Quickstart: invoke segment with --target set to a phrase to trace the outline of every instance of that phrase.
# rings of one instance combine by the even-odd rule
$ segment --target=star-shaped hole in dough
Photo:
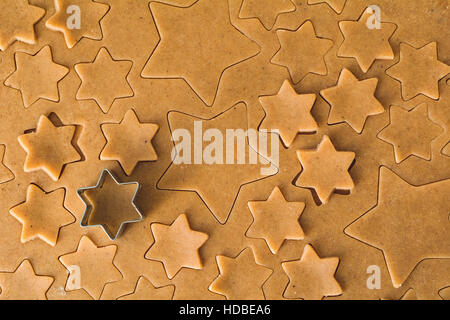
[[[159,128],[158,124],[148,123],[141,123],[134,111],[130,108],[126,113],[121,122],[117,124],[102,124],[101,129],[107,140],[106,144],[100,155],[100,160],[117,160],[127,175],[130,175],[140,161],[154,161],[158,158],[155,150],[152,144],[152,140]]]
[[[138,280],[136,287],[133,293],[122,296],[117,300],[172,300],[174,294],[175,286],[171,285],[166,286],[157,288],[153,286],[153,284],[148,280],[145,277],[141,276]]]
[[[162,262],[168,278],[173,279],[182,268],[189,268],[199,270],[204,268],[198,251],[207,240],[209,236],[205,233],[197,231],[191,229],[187,218],[185,214],[181,214],[177,218],[171,225],[167,225],[156,223],[151,224],[151,229],[155,242],[149,249],[145,255],[145,258]]]
[[[431,160],[431,142],[445,131],[439,126],[429,119],[427,104],[423,103],[409,111],[397,106],[391,106],[390,111],[390,124],[379,132],[377,136],[382,140],[393,145],[396,164],[399,163],[412,155],[419,157],[425,160]]]
[[[99,300],[106,284],[118,281],[122,279],[122,275],[118,268],[114,265],[113,261],[117,250],[117,246],[113,245],[98,247],[86,236],[82,236],[75,252],[70,253],[60,256],[59,260],[69,272],[68,279],[66,285],[66,291],[70,291],[83,289],[94,299]],[[72,284],[71,280],[75,281]]]
[[[450,258],[450,248],[449,244],[450,226],[449,220],[450,204],[448,197],[450,190],[450,179],[419,186],[414,186],[409,184],[386,167],[381,167],[379,179],[378,204],[343,230],[347,235],[383,251],[389,273],[395,288],[399,288],[404,282],[419,262],[429,258]]]
[[[271,60],[272,63],[287,67],[291,76],[292,80],[294,84],[299,83],[308,73],[312,73],[320,75],[327,75],[327,68],[325,63],[324,56],[333,46],[333,40],[317,37],[312,22],[308,20],[304,23],[295,31],[281,30],[277,30],[277,34],[281,47]]]
[[[239,18],[255,18],[259,19],[262,24],[267,30],[271,30],[275,23],[277,18],[280,14],[285,13],[292,12],[296,10],[295,6],[291,0],[244,0],[241,9],[239,13]]]
[[[35,6],[29,4],[28,0],[2,0],[0,3],[0,50],[4,51],[13,43],[17,40],[29,44],[36,44],[36,37],[34,29],[34,25],[45,15],[45,10],[39,7]]]
[[[320,258],[311,245],[307,244],[300,259],[300,260],[285,262],[282,263],[282,267],[289,278],[289,282],[283,295],[286,298],[301,298],[307,300],[320,300],[324,297],[335,296],[341,295],[343,292],[340,285],[336,280],[334,276],[339,263],[339,257]]]
[[[0,144],[0,184],[8,182],[14,179],[15,177],[11,170],[4,164],[5,155],[6,151],[6,146],[2,144]]]
[[[269,131],[277,131],[284,145],[288,148],[290,147],[298,133],[312,133],[317,131],[318,125],[310,112],[315,102],[316,98],[316,94],[297,94],[287,79],[285,81],[277,94],[272,96],[260,96],[259,100],[266,114],[258,129],[265,129]]]
[[[436,42],[432,42],[418,49],[417,49],[405,43],[400,43],[400,59],[398,63],[386,70],[387,74],[401,83],[401,91],[403,100],[409,100],[420,94],[422,94],[436,100],[439,99],[439,89],[438,84],[439,80],[445,77],[450,71],[450,66],[438,60],[437,51],[437,46]]]
[[[326,204],[334,191],[350,191],[354,188],[354,183],[348,171],[355,158],[355,152],[339,151],[336,150],[329,137],[325,135],[316,150],[298,150],[297,155],[301,164],[302,168],[300,175],[295,181],[295,185],[301,187],[314,189],[321,204]]]
[[[46,21],[46,27],[54,31],[62,32],[64,36],[67,47],[72,48],[83,38],[88,38],[94,40],[101,40],[103,36],[100,24],[101,19],[105,16],[109,9],[108,5],[91,0],[54,0],[55,8],[55,14]]]
[[[69,73],[69,69],[62,65],[57,64],[53,62],[51,48],[47,45],[34,55],[32,55],[22,52],[16,52],[15,55],[16,70],[5,80],[4,84],[9,87],[20,90],[25,108],[29,107],[40,99],[44,99],[56,102],[59,102],[59,96],[58,83]]]
[[[24,172],[33,172],[39,170],[44,170],[55,182],[59,179],[65,165],[75,162],[80,161],[82,157],[75,148],[72,143],[75,133],[76,127],[71,125],[56,126],[45,116],[41,116],[38,122],[37,128],[35,132],[25,134],[18,137],[18,141],[27,154],[24,166]]]
[[[324,3],[328,4],[334,11],[338,14],[342,13],[343,10],[346,2],[346,0],[308,0],[307,4],[312,5]]]
[[[80,100],[87,100],[92,99],[96,101],[104,113],[107,113],[116,99],[131,97],[135,94],[127,80],[127,78],[132,66],[132,61],[124,60],[114,60],[105,47],[102,47],[95,58],[91,63],[79,63],[74,67],[82,82],[75,97]]]
[[[382,104],[376,99],[374,95],[378,82],[378,78],[372,78],[359,81],[350,71],[344,68],[341,72],[336,86],[330,88],[324,89],[320,91],[321,96],[332,106],[328,118],[328,124],[336,124],[346,122],[358,133],[362,132],[367,119],[370,116],[383,113],[385,110]]]
[[[246,233],[248,237],[264,239],[273,254],[277,254],[280,248],[285,240],[300,240],[304,239],[304,233],[299,223],[299,219],[305,207],[304,202],[287,202],[280,189],[276,186],[266,201],[254,201],[248,202],[248,206],[252,215],[254,220]]]
[[[252,248],[246,248],[233,258],[221,255],[217,256],[216,259],[219,270],[219,276],[210,284],[209,288],[212,292],[220,294],[224,296],[229,300],[264,300],[265,298],[262,287],[267,280],[271,275],[273,271],[268,268],[256,263]]]
[[[41,239],[50,245],[55,246],[57,242],[60,228],[75,222],[75,217],[64,207],[65,189],[61,188],[47,193],[37,185],[31,184],[27,190],[26,202],[20,204],[10,209],[10,214],[14,216],[22,225],[21,242],[24,243],[37,238]]]

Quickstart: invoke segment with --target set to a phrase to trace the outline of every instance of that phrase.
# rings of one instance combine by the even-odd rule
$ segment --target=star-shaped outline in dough
[[[145,276],[140,276],[137,282],[133,292],[121,296],[116,300],[173,300],[175,289],[175,285],[168,285],[160,287],[155,287]],[[159,296],[153,297],[153,293],[155,293]],[[167,296],[171,296],[168,299]]]
[[[2,144],[0,144],[0,177],[3,176],[10,176],[4,179],[6,180],[0,180],[0,184],[6,183],[11,181],[14,180],[15,176],[13,172],[6,166],[4,162],[6,153],[6,145]]]
[[[276,22],[279,15],[285,13],[293,12],[296,10],[296,6],[294,4],[291,0],[276,0],[278,1],[270,0],[243,0],[241,7],[239,11],[239,18],[244,19],[251,19],[253,18],[258,19],[265,29],[269,31],[273,28]],[[258,12],[257,8],[255,8],[257,2],[259,6],[259,3],[266,1],[266,3],[262,3],[262,6],[270,7],[270,5],[277,6],[274,10],[268,10],[274,15],[270,16],[265,15],[269,12]]]
[[[345,6],[347,0],[309,0],[307,1],[308,5],[313,5],[325,3],[335,12],[338,14],[341,14]]]

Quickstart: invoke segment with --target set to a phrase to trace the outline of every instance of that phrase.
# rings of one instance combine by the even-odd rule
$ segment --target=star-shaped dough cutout
[[[271,30],[275,23],[278,16],[282,13],[286,13],[295,11],[296,9],[295,5],[293,4],[291,0],[244,0],[239,14],[239,18],[255,18],[259,19],[262,24],[267,30]]]
[[[282,267],[289,278],[289,282],[283,295],[286,298],[292,298],[296,299],[301,298],[307,300],[320,300],[324,297],[335,296],[341,295],[343,292],[340,285],[336,280],[334,276],[339,263],[339,257],[320,258],[311,245],[307,244],[300,259],[300,260],[285,262],[282,263]]]
[[[341,72],[336,86],[321,90],[320,93],[325,100],[332,106],[329,115],[328,124],[334,124],[346,122],[358,133],[362,132],[366,121],[369,116],[380,114],[385,111],[383,105],[376,99],[374,95],[378,82],[378,78],[372,78],[359,81],[350,71],[344,68]]]
[[[203,266],[198,250],[205,243],[208,238],[208,234],[201,232],[192,230],[185,214],[181,214],[177,218],[170,226],[157,223],[151,224],[151,229],[155,242],[149,249],[145,255],[146,259],[161,261],[169,279],[173,279],[178,272],[183,268],[188,268],[200,270]]]
[[[6,151],[6,146],[2,144],[0,144],[0,184],[8,182],[14,179],[15,176],[14,175],[8,167],[4,164],[4,160]]]
[[[310,112],[315,102],[316,98],[316,94],[297,94],[295,90],[287,79],[285,81],[277,94],[272,96],[260,96],[259,100],[266,114],[258,129],[265,129],[269,131],[273,131],[277,130],[284,145],[289,148],[293,142],[298,133],[308,133],[317,131],[318,125]]]
[[[449,220],[450,204],[447,196],[450,191],[450,179],[419,186],[413,186],[409,184],[386,167],[381,167],[379,179],[378,204],[347,227],[344,231],[347,235],[383,251],[386,262],[394,287],[397,288],[401,286],[419,262],[429,258],[450,258],[450,248],[449,244],[450,226]]]
[[[36,275],[30,260],[24,260],[18,267],[17,269],[12,272],[0,272],[0,300],[47,300],[46,293],[54,281],[53,277]]]
[[[75,222],[75,217],[64,207],[65,189],[61,188],[47,193],[38,186],[31,184],[27,190],[26,202],[18,205],[10,209],[10,214],[14,216],[22,225],[21,242],[25,243],[31,240],[38,238],[44,241],[50,245],[55,247],[58,237],[60,228]]]
[[[302,172],[295,182],[295,186],[314,189],[321,203],[323,204],[327,203],[332,193],[337,190],[351,191],[354,187],[354,183],[348,171],[355,158],[355,152],[339,151],[336,150],[329,137],[325,135],[316,150],[298,150],[297,155],[302,167]]]
[[[45,116],[41,116],[38,122],[36,131],[31,133],[25,134],[18,137],[18,141],[27,154],[24,166],[24,171],[27,172],[42,170],[48,174],[54,181],[58,180],[65,165],[82,160],[81,156],[71,143],[75,133],[75,126],[61,126],[57,127]]]
[[[400,59],[398,63],[386,70],[387,74],[401,83],[401,92],[404,100],[409,100],[420,94],[422,94],[436,100],[439,99],[439,91],[438,84],[439,80],[445,77],[450,71],[450,66],[438,60],[437,51],[437,46],[436,42],[432,42],[421,48],[417,49],[405,43],[400,43]]]
[[[254,201],[248,202],[248,206],[252,215],[254,220],[245,235],[255,238],[260,238],[265,240],[270,250],[273,254],[277,253],[285,240],[300,240],[304,239],[304,233],[299,223],[299,219],[305,207],[304,202],[287,202],[280,189],[276,186],[266,201]]]
[[[287,67],[291,76],[293,83],[295,84],[301,81],[308,73],[312,73],[320,75],[327,75],[327,68],[324,59],[324,55],[330,50],[333,45],[333,40],[317,37],[312,22],[308,20],[304,23],[295,31],[281,30],[277,30],[277,34],[281,47],[271,60],[272,63]]]
[[[13,43],[17,40],[29,44],[36,44],[36,37],[34,29],[34,25],[45,15],[45,9],[35,6],[29,4],[28,0],[2,0],[0,3],[0,23],[1,27],[0,32],[0,50],[4,51]]]
[[[86,236],[82,236],[79,243],[76,251],[71,253],[66,254],[59,257],[60,262],[64,265],[69,272],[68,280],[66,284],[66,290],[69,291],[83,289],[93,298],[97,300],[101,297],[104,287],[108,283],[115,282],[122,279],[122,275],[113,262],[117,250],[117,246],[113,245],[98,247]],[[80,280],[80,288],[74,288],[69,281],[76,272],[79,272],[78,276]]]
[[[122,121],[117,124],[102,124],[101,129],[107,140],[107,144],[100,154],[100,160],[117,160],[127,175],[130,175],[140,161],[154,161],[158,158],[155,150],[152,144],[152,140],[159,128],[158,124],[148,123],[141,123],[134,111],[130,108],[126,113]]]
[[[58,83],[68,74],[69,70],[67,67],[57,64],[53,62],[51,48],[47,45],[34,55],[30,55],[23,52],[16,52],[15,55],[16,70],[6,79],[4,84],[9,87],[20,90],[25,108],[29,107],[40,99],[44,99],[56,102],[59,102],[59,96]]]
[[[213,292],[223,295],[229,300],[264,300],[265,298],[262,288],[264,284],[271,275],[273,271],[270,269],[256,263],[252,248],[245,248],[237,257],[233,258],[220,255],[216,257],[217,264],[219,269],[219,276],[210,284],[209,289]]]
[[[389,40],[395,31],[396,29],[396,24],[390,23],[380,22],[380,28],[369,29],[367,25],[368,20],[373,14],[370,8],[367,8],[360,17],[358,21],[340,21],[339,26],[344,38],[344,40],[338,51],[338,57],[344,57],[355,58],[364,73],[366,73],[372,65],[376,59],[385,60],[394,60],[394,53],[390,45]]]
[[[324,3],[328,4],[337,14],[343,13],[342,12],[346,2],[346,0],[308,0],[308,4],[311,5],[317,4]]]
[[[141,276],[138,281],[134,292],[130,294],[122,296],[117,300],[172,300],[174,293],[175,287],[172,285],[165,286],[163,287],[155,288],[151,282],[144,277]]]
[[[229,67],[257,54],[260,49],[258,45],[238,31],[230,22],[228,1],[221,1],[199,0],[190,7],[182,8],[155,2],[149,3],[161,38],[160,42],[142,71],[142,77],[169,78],[183,78],[207,105],[212,105],[214,100],[222,73]]]
[[[425,160],[431,160],[431,142],[441,134],[445,130],[429,119],[427,104],[423,103],[409,111],[397,106],[391,106],[390,111],[390,124],[378,133],[378,138],[393,145],[396,164],[399,163],[412,155],[419,157]]]
[[[105,16],[109,9],[108,5],[91,0],[54,0],[55,8],[55,14],[46,21],[46,27],[54,31],[62,32],[64,36],[67,47],[72,48],[83,38],[88,38],[94,40],[101,40],[103,36],[100,24],[101,19]],[[80,25],[76,25],[78,21]]]

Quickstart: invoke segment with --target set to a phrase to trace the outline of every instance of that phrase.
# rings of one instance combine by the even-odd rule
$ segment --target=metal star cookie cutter
[[[76,192],[82,201],[85,205],[85,208],[80,224],[83,227],[90,227],[101,226],[104,231],[108,235],[109,239],[113,241],[117,239],[123,230],[125,224],[139,222],[143,220],[143,216],[141,212],[135,203],[135,199],[140,189],[140,183],[136,182],[119,182],[117,178],[107,169],[103,169],[99,178],[95,186],[79,188]],[[120,225],[118,230],[115,234],[110,231],[104,224],[89,224],[88,222],[90,215],[92,211],[92,204],[83,195],[84,191],[98,188],[102,186],[105,180],[107,174],[113,179],[116,184],[121,185],[129,185],[133,184],[137,185],[136,191],[133,196],[131,202],[136,211],[140,217],[140,219],[123,221]]]

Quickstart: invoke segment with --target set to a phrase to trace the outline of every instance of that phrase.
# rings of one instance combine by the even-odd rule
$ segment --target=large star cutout
[[[22,96],[23,102],[26,109],[40,99],[45,99],[56,102],[59,100],[58,82],[68,74],[69,70],[67,67],[57,64],[53,62],[51,48],[47,45],[34,55],[30,55],[23,52],[19,52],[15,53],[16,70],[5,80],[5,85],[11,87],[20,91]]]
[[[334,277],[339,261],[339,257],[320,258],[315,251],[312,246],[308,244],[305,247],[300,260],[285,262],[282,263],[282,267],[289,278],[289,283],[283,295],[286,298],[300,298],[310,300],[320,300],[324,297],[341,295],[343,292],[339,284]]]
[[[277,34],[281,47],[280,49],[271,60],[272,63],[287,67],[294,83],[298,83],[309,73],[314,73],[320,75],[327,75],[327,68],[324,59],[324,55],[328,52],[333,45],[333,41],[328,39],[317,37],[313,25],[309,20],[304,23],[295,31],[281,30],[277,30]]]
[[[34,239],[39,238],[52,246],[55,246],[58,238],[60,228],[75,222],[75,217],[64,207],[65,189],[58,189],[51,192],[47,193],[36,185],[31,184],[28,188],[25,202],[10,209],[10,214],[14,216],[22,225],[21,241],[24,243]]]
[[[30,133],[19,136],[18,139],[20,144],[27,154],[24,166],[25,172],[30,172],[42,170],[48,174],[54,181],[58,180],[65,165],[71,163],[76,162],[81,160],[81,156],[71,143],[75,133],[75,126],[61,126],[57,127],[45,116],[41,116],[38,122],[37,128],[35,132]]]
[[[261,22],[264,27],[268,30],[272,29],[275,23],[277,18],[281,13],[285,13],[292,12],[296,10],[295,6],[291,0],[244,0],[239,15],[240,18],[258,18]]]
[[[171,279],[183,268],[190,268],[199,270],[203,267],[201,259],[198,252],[199,248],[206,242],[209,236],[205,233],[192,230],[185,214],[182,214],[169,226],[157,223],[152,223],[151,228],[155,241],[145,255],[146,259],[157,260],[162,262],[166,271],[168,278]]]
[[[246,233],[249,237],[264,239],[272,253],[276,254],[286,239],[293,240],[300,240],[304,239],[304,233],[299,223],[299,219],[305,207],[304,202],[287,202],[280,189],[276,186],[266,201],[252,201],[247,203],[254,220]]]
[[[130,109],[126,113],[122,121],[117,124],[102,124],[101,129],[107,140],[107,143],[100,156],[100,160],[117,160],[127,175],[130,175],[140,161],[154,161],[158,158],[155,150],[151,142],[159,127],[157,124],[149,123],[141,123],[134,111]]]
[[[301,164],[303,169],[300,175],[295,182],[296,186],[314,189],[321,203],[323,204],[327,203],[332,193],[337,190],[341,190],[352,191],[354,184],[348,170],[355,158],[355,152],[350,152],[336,151],[329,137],[325,135],[316,150],[298,150],[297,155]]]
[[[133,293],[122,296],[117,300],[172,300],[174,293],[175,287],[172,285],[168,285],[163,287],[155,288],[151,282],[144,277],[142,275],[138,280],[135,290]]]
[[[293,142],[298,133],[308,133],[317,131],[318,126],[310,112],[316,99],[316,94],[297,94],[287,79],[285,81],[277,94],[272,96],[260,96],[259,100],[266,114],[258,129],[266,129],[269,131],[277,130],[284,145],[289,148]]]
[[[344,7],[346,2],[346,0],[308,0],[307,4],[311,5],[323,3],[329,4],[328,5],[338,14],[342,13]]]
[[[439,94],[438,81],[447,75],[450,71],[450,66],[438,60],[437,51],[437,46],[436,42],[432,42],[421,48],[417,49],[405,43],[400,43],[400,59],[398,63],[386,70],[386,73],[393,78],[401,82],[401,90],[403,99],[409,100],[418,95],[423,94],[433,99],[439,99]]]
[[[391,106],[390,111],[390,124],[378,133],[378,138],[393,145],[394,149],[395,160],[398,164],[411,155],[415,155],[425,160],[431,160],[431,142],[445,130],[436,124],[429,119],[427,104],[423,103],[408,111],[398,106]]]
[[[0,50],[4,51],[13,43],[17,40],[29,44],[36,44],[36,38],[34,30],[34,26],[45,14],[45,10],[39,7],[30,5],[28,0],[2,0],[0,3]]]
[[[369,116],[375,115],[385,112],[384,108],[374,95],[378,82],[378,78],[372,78],[359,81],[350,71],[344,68],[341,72],[336,86],[321,90],[320,93],[325,100],[330,103],[331,108],[328,120],[328,124],[334,124],[346,122],[357,132],[361,133],[364,127],[366,121]]]
[[[350,225],[344,230],[347,235],[379,249],[383,251],[386,262],[393,284],[397,288],[401,286],[418,263],[424,259],[433,258],[450,258],[450,224],[449,220],[450,204],[448,197],[450,190],[450,179],[445,180],[420,186],[412,186],[394,173],[385,167],[381,167],[379,181],[378,204]]]
[[[150,7],[160,34],[161,40],[142,72],[142,76],[146,77],[167,78],[183,78],[207,105],[213,105],[220,78],[225,69],[235,64],[255,55],[260,51],[258,45],[243,35],[231,24],[229,14],[228,1],[224,0],[217,1],[199,0],[190,7],[182,8],[155,2],[150,3]]]
[[[6,146],[2,144],[0,144],[0,184],[8,182],[14,179],[15,176],[14,175],[10,169],[4,164],[4,160],[6,151]]]

